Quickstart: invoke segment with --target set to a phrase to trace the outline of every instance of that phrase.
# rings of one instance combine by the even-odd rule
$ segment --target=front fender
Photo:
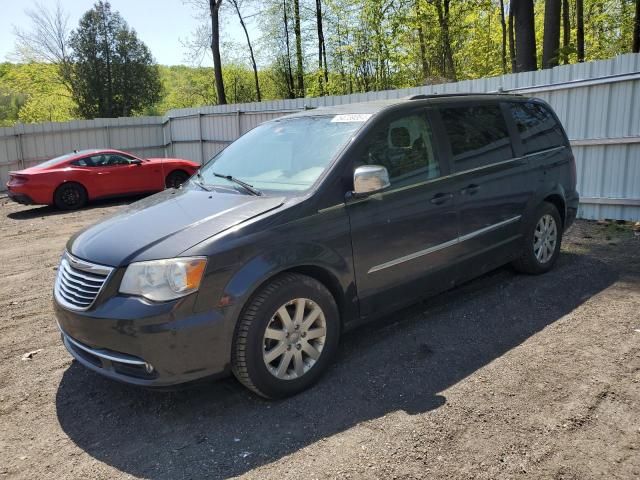
[[[337,297],[337,302],[343,305],[343,314],[349,319],[357,314],[357,304],[351,257],[345,257],[342,253],[319,244],[309,243],[299,243],[281,245],[274,249],[261,253],[242,265],[233,275],[223,289],[222,298],[231,305],[238,315],[251,296],[267,281],[280,273],[287,271],[296,271],[313,276],[324,283],[328,283],[327,288]]]
[[[358,303],[354,278],[349,219],[344,208],[336,208],[321,212],[301,213],[290,208],[243,224],[242,228],[232,229],[221,236],[212,238],[185,252],[184,255],[206,255],[209,259],[209,267],[198,295],[197,310],[218,309],[223,310],[228,326],[230,339],[244,307],[255,292],[270,279],[282,272],[293,271],[311,276],[324,283],[336,298],[341,314],[343,325],[358,317]]]

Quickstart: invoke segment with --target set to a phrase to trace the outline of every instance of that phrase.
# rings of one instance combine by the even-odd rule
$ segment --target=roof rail
[[[520,95],[501,91],[496,91],[494,92],[471,92],[461,93],[423,94],[419,94],[411,95],[404,98],[407,100],[420,100],[434,98],[465,96],[480,96],[511,95]]]

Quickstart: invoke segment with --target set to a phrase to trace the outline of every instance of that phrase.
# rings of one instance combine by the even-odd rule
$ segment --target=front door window
[[[433,149],[433,133],[425,115],[416,115],[407,116],[388,122],[374,132],[364,150],[362,157],[362,163],[372,165],[380,165],[386,167],[388,171],[392,187],[409,185],[440,176],[440,166]]]

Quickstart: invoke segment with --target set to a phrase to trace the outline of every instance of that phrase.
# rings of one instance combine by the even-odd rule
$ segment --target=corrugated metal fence
[[[590,219],[607,218],[640,220],[640,54],[627,54],[612,59],[557,67],[553,69],[414,88],[349,95],[274,101],[173,110],[164,117],[125,118],[18,126],[0,129],[0,179],[3,187],[9,171],[32,165],[44,159],[76,149],[106,146],[130,151],[141,156],[176,156],[202,162],[224,148],[229,143],[260,123],[300,109],[375,100],[400,98],[417,94],[507,91],[540,97],[551,104],[564,124],[576,154],[578,174],[578,186],[582,199],[579,216]]]

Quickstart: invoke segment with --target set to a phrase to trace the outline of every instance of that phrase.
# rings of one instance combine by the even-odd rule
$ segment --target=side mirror
[[[142,160],[138,159],[132,159],[130,163],[134,165],[140,165],[142,164]]]
[[[354,183],[354,194],[360,196],[375,193],[383,190],[390,186],[389,176],[386,167],[378,165],[368,165],[355,168],[353,179]]]

